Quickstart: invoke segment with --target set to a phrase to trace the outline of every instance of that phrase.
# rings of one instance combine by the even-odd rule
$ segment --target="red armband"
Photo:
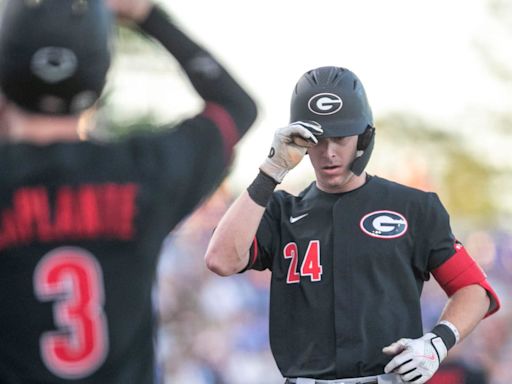
[[[434,277],[449,297],[453,295],[458,290],[466,286],[475,284],[479,285],[485,289],[491,301],[486,317],[496,312],[500,307],[500,302],[497,295],[490,285],[484,272],[480,266],[476,262],[467,252],[463,246],[458,241],[455,245],[456,251],[454,255],[437,268],[431,272]]]

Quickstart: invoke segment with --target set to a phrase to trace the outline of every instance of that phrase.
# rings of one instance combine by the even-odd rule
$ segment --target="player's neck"
[[[80,116],[50,116],[39,114],[34,114],[23,111],[12,105],[4,110],[3,123],[5,126],[3,130],[5,139],[10,142],[24,142],[42,145],[58,142],[67,142],[80,140],[79,132],[80,122]]]

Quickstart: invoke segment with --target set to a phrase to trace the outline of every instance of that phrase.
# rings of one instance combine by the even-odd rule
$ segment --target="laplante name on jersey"
[[[51,191],[45,186],[39,186],[21,187],[13,192],[11,204],[0,211],[0,250],[16,246],[28,245],[33,242],[43,242],[97,239],[115,239],[128,240],[134,237],[134,219],[136,212],[135,204],[137,192],[137,185],[133,183],[118,184],[113,182],[103,184],[87,184],[75,186],[60,186]]]

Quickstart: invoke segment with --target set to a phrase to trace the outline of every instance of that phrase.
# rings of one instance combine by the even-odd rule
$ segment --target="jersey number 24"
[[[318,239],[310,241],[301,265],[298,269],[299,259],[298,248],[296,242],[291,242],[285,245],[283,249],[283,254],[285,259],[291,259],[288,269],[287,278],[287,284],[300,283],[301,276],[305,277],[309,276],[311,281],[315,282],[321,280],[323,270],[320,261],[320,243]]]

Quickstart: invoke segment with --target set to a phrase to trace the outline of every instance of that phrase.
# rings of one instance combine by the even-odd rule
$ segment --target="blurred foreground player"
[[[228,275],[249,269],[272,270],[270,313],[270,344],[279,369],[288,382],[300,384],[425,383],[435,372],[451,347],[470,332],[482,318],[498,310],[499,302],[482,271],[452,234],[447,213],[435,193],[426,193],[364,172],[374,146],[375,136],[372,113],[362,83],[352,71],[337,67],[322,67],[307,72],[299,79],[292,96],[290,125],[276,131],[270,152],[255,180],[230,207],[213,234],[206,256],[207,267],[221,275]],[[437,325],[424,335],[421,318],[420,297],[424,282],[432,274],[450,297]],[[307,151],[317,179],[297,196],[273,189],[301,160]]]
[[[128,384],[154,383],[153,325],[151,293],[159,249],[169,231],[215,189],[225,175],[236,143],[257,117],[255,103],[214,58],[179,30],[158,7],[145,0],[110,0],[105,3],[101,0],[9,0],[5,3],[0,33],[0,84],[3,95],[0,161],[0,384],[71,383]],[[158,41],[180,63],[205,105],[202,112],[175,127],[109,144],[79,141],[77,130],[83,112],[91,109],[102,92],[110,62],[112,12],[135,23],[144,32]]]

